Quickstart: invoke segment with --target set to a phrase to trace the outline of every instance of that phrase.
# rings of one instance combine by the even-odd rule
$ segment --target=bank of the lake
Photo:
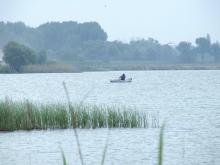
[[[127,70],[134,71],[143,70],[141,71],[148,70],[220,70],[220,63],[196,63],[192,64],[170,63],[159,63],[161,62],[154,63],[150,63],[147,61],[111,61],[107,62],[99,61],[88,61],[82,62],[78,61],[80,62],[66,63],[58,63],[40,64],[36,64],[24,66],[21,68],[20,72],[18,72],[14,70],[10,67],[6,65],[2,66],[0,66],[0,73],[54,73],[73,73],[82,72],[103,71],[114,71]]]

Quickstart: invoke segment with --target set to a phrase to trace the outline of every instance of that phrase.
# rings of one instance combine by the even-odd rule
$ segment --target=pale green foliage
[[[36,62],[36,58],[35,54],[33,50],[25,46],[13,41],[12,41],[5,45],[5,46],[3,50],[4,51],[4,55],[3,57],[4,61],[10,65],[11,67],[17,71],[20,71],[21,67],[25,65],[32,64]]]

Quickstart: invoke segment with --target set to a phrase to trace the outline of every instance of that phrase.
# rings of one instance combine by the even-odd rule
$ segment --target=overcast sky
[[[108,34],[108,40],[114,40],[129,41],[134,39],[147,38],[151,37],[158,40],[162,43],[172,42],[177,43],[180,41],[189,41],[194,42],[195,38],[199,36],[205,36],[209,33],[213,41],[220,40],[220,0],[0,0],[0,21],[8,21],[13,22],[22,21],[26,24],[33,27],[39,26],[41,24],[50,21],[57,21],[61,22],[70,20],[80,22],[97,21]]]

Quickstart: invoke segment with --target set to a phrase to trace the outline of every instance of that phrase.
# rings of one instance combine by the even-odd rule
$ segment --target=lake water
[[[90,104],[117,106],[125,106],[146,111],[152,113],[159,113],[160,123],[165,121],[164,148],[164,164],[171,165],[217,165],[220,161],[220,71],[125,71],[126,75],[133,78],[133,83],[110,83],[109,80],[117,77],[123,72],[92,72],[60,74],[22,74],[0,75],[0,99],[5,99],[6,96],[14,100],[23,100],[27,99],[37,103],[66,103],[66,99],[62,84],[65,80],[73,104],[81,101]],[[43,165],[53,164],[54,165],[62,164],[62,159],[60,149],[61,147],[66,155],[68,164],[80,164],[73,130],[69,129],[65,130],[30,131],[0,132],[0,165],[10,165],[14,164],[22,165],[26,164]],[[108,151],[105,164],[109,165],[116,164],[136,165],[143,164],[156,164],[157,160],[157,153],[159,134],[159,129],[148,128],[150,129],[114,129],[110,130]],[[108,129],[78,129],[85,164],[100,164],[104,146],[108,133]]]

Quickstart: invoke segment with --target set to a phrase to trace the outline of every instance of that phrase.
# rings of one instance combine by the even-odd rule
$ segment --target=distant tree
[[[185,42],[183,41],[179,43],[176,47],[176,48],[180,53],[180,60],[185,63],[189,63],[194,62],[194,58],[192,52],[192,46],[190,42]]]
[[[220,45],[217,41],[216,43],[212,44],[211,49],[211,54],[214,56],[215,62],[220,62]]]
[[[166,44],[161,46],[160,45],[160,49],[159,56],[162,62],[163,61],[172,62],[176,62],[177,60],[178,54],[175,48],[174,48],[168,44]]]
[[[219,43],[211,44],[211,40],[209,34],[205,37],[200,37],[195,40],[196,46],[192,46],[191,43],[186,42],[182,42],[174,48],[172,45],[166,44],[161,44],[156,40],[152,38],[135,40],[128,43],[113,41],[107,41],[108,35],[97,22],[90,22],[80,23],[72,21],[68,21],[64,22],[51,22],[43,24],[38,27],[34,28],[26,26],[25,24],[21,22],[14,23],[6,22],[8,23],[0,22],[0,49],[4,47],[8,42],[12,40],[22,44],[27,45],[37,51],[36,62],[41,64],[46,62],[48,57],[48,61],[54,60],[58,61],[60,60],[68,62],[81,60],[80,61],[92,60],[97,61],[110,61],[117,60],[121,61],[126,60],[135,61],[142,60],[152,62],[156,61],[174,63],[180,60],[185,63],[196,62],[202,62],[206,60],[212,61],[214,58],[217,63],[219,60]],[[10,64],[19,71],[20,65]],[[25,51],[22,49],[19,48],[20,52]],[[41,50],[45,50],[45,52],[39,52]],[[23,62],[26,66],[26,62]]]
[[[13,41],[12,41],[8,43],[3,49],[4,54],[3,59],[6,63],[10,65],[11,67],[17,71],[20,71],[21,67],[28,64],[32,64],[36,62],[36,59],[35,54],[33,50],[23,45]]]
[[[73,48],[77,48],[83,44],[83,42],[90,41],[95,41],[99,40],[102,41],[106,41],[107,37],[107,35],[98,23],[94,22],[79,23],[70,21],[66,22],[62,22],[62,23],[57,22],[53,22],[40,25],[37,29],[37,31],[41,35],[37,35],[42,38],[42,49],[50,49],[57,50],[67,46],[67,45]]]
[[[42,64],[46,63],[47,59],[47,56],[46,51],[40,51],[38,54],[37,58],[37,62],[38,64]]]
[[[208,34],[207,37],[204,37],[196,38],[195,42],[197,46],[195,50],[196,53],[201,55],[201,61],[204,62],[204,56],[205,54],[209,54],[211,49],[210,50],[211,46],[211,42],[210,37]]]
[[[7,22],[6,26],[9,31],[20,34],[25,32],[27,30],[25,24],[22,22],[14,22],[16,23]]]
[[[209,52],[211,45],[210,37],[207,36],[206,38],[204,37],[197,38],[195,42],[197,46],[198,49],[198,53],[204,53]]]
[[[157,41],[152,38],[147,39],[149,40],[141,39],[143,40],[131,41],[129,45],[131,53],[133,54],[133,60],[160,60],[162,56],[160,53],[162,47]]]
[[[86,41],[95,40],[106,41],[107,39],[107,33],[105,33],[103,29],[101,27],[97,22],[85,22],[87,23],[79,24],[78,23],[78,28],[77,32],[78,32],[77,34],[79,35],[81,40]]]

